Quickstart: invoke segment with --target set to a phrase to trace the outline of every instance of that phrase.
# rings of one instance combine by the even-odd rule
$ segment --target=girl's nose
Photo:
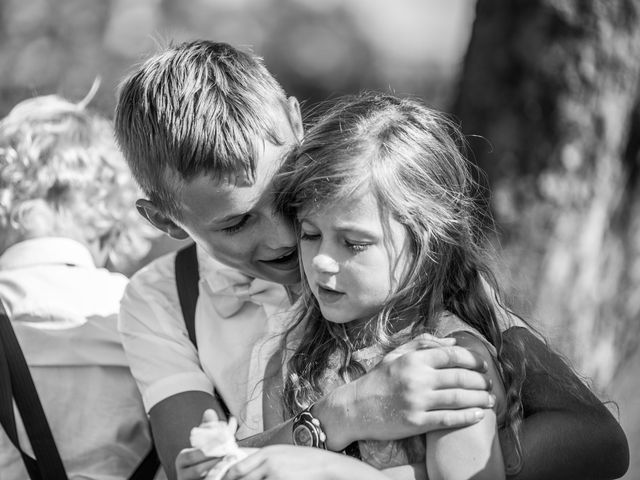
[[[329,256],[324,254],[318,254],[313,258],[312,263],[313,267],[319,272],[326,273],[335,274],[339,272],[339,264],[333,259]]]

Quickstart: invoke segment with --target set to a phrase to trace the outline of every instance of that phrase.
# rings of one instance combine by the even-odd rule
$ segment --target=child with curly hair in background
[[[137,215],[133,204],[138,192],[127,166],[116,146],[111,122],[86,108],[91,92],[83,102],[74,103],[55,95],[37,97],[20,102],[0,123],[0,299],[5,306],[28,365],[68,476],[72,478],[127,478],[150,448],[150,436],[140,394],[131,375],[116,327],[120,299],[128,278],[103,267],[123,268],[147,254],[153,232]],[[4,480],[28,478],[19,452],[0,428],[0,471]],[[18,436],[22,450],[31,453],[29,440],[18,420]]]

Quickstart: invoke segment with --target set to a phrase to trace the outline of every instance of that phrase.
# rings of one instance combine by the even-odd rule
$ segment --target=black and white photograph
[[[640,0],[104,0],[0,0],[0,480],[640,480],[640,30]]]

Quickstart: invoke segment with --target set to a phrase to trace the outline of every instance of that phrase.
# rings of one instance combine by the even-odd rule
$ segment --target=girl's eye
[[[303,241],[312,241],[316,240],[320,238],[320,234],[309,233],[302,231],[300,233],[300,240]]]
[[[348,248],[354,252],[357,253],[364,251],[372,244],[366,243],[360,243],[352,242],[345,240],[345,243]]]
[[[222,231],[228,234],[233,234],[239,231],[244,227],[247,222],[249,218],[249,215],[243,215],[238,222],[230,226],[223,228]]]

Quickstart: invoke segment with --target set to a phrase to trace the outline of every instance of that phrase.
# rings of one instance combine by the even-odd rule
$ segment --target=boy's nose
[[[313,258],[312,262],[312,266],[318,271],[324,273],[328,273],[335,274],[339,272],[339,264],[333,259],[329,256],[325,254],[318,254]]]

